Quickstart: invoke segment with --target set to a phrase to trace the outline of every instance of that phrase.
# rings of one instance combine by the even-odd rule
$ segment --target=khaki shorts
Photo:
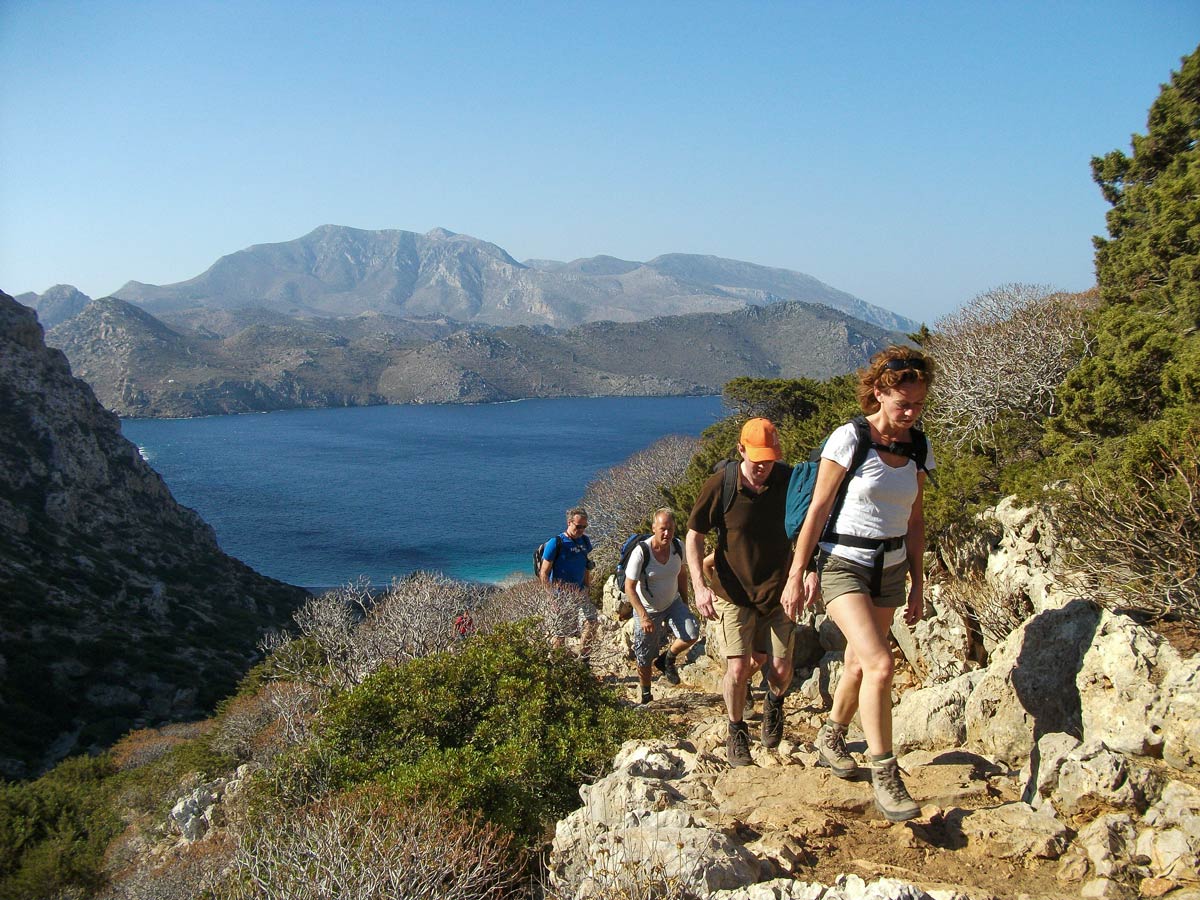
[[[871,567],[862,565],[839,556],[822,554],[820,581],[823,601],[827,605],[840,596],[850,593],[870,595]],[[880,596],[871,596],[872,605],[882,608],[896,608],[907,605],[907,586],[908,560],[904,561],[883,569]]]
[[[774,604],[769,614],[764,615],[755,607],[741,607],[714,594],[714,607],[718,617],[717,626],[722,638],[722,645],[725,657],[749,656],[755,652],[768,654],[777,659],[792,659],[795,624],[787,616],[779,603]]]

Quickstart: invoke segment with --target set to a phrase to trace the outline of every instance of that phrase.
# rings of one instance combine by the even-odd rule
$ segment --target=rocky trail
[[[934,897],[938,900],[1167,897],[1171,900],[1200,900],[1200,655],[1185,644],[1182,654],[1158,632],[1060,591],[1054,572],[1053,529],[1033,511],[1001,507],[996,514],[995,541],[983,548],[979,568],[1018,587],[1035,607],[1032,615],[978,659],[961,619],[934,596],[926,620],[912,630],[896,625],[895,748],[911,794],[923,807],[915,820],[892,825],[875,809],[868,771],[843,781],[819,765],[813,742],[841,667],[840,635],[818,616],[800,626],[798,660],[808,658],[785,699],[785,740],[772,751],[758,742],[762,693],[747,713],[754,766],[731,768],[725,755],[726,719],[719,686],[723,664],[702,641],[680,667],[680,686],[656,676],[648,712],[665,716],[675,738],[625,744],[608,774],[580,790],[583,806],[558,823],[548,866],[561,896],[708,897],[724,900],[836,900]],[[639,687],[618,626],[609,617],[592,663],[598,675],[636,703]],[[863,766],[866,747],[856,722],[850,726],[849,748]]]

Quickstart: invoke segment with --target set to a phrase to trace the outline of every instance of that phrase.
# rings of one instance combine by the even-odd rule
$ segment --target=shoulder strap
[[[827,540],[828,536],[836,531],[835,525],[843,505],[850,481],[864,462],[872,446],[869,421],[862,415],[858,415],[851,420],[855,433],[855,447],[847,471],[840,484],[822,535],[821,540]]]
[[[738,470],[741,464],[731,460],[724,460],[720,515],[719,529],[725,530],[725,515],[732,506],[738,487]]]

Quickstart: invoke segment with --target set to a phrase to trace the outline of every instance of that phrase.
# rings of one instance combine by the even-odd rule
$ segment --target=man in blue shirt
[[[598,612],[589,595],[593,563],[588,557],[593,547],[585,532],[588,526],[587,509],[576,507],[567,511],[565,531],[545,543],[539,577],[543,584],[554,588],[555,599],[562,617],[575,619],[568,627],[573,633],[581,624],[580,657],[587,661],[598,627]],[[562,643],[560,634],[555,643]]]

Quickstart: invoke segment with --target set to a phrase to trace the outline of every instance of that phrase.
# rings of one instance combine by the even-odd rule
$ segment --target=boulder
[[[1162,694],[1153,725],[1159,729],[1162,756],[1165,762],[1178,769],[1200,772],[1200,653],[1188,659],[1178,661],[1162,682]]]
[[[1052,816],[1043,814],[1024,802],[1013,802],[994,807],[976,810],[962,819],[962,831],[969,841],[985,845],[987,853],[1006,859],[1023,859],[1030,856],[1047,859],[1057,859],[1066,850],[1072,834],[1071,829]]]
[[[965,710],[969,697],[983,676],[981,672],[977,671],[962,675],[949,682],[906,692],[893,711],[893,745],[896,752],[901,753],[918,748],[935,749],[961,746],[966,740]]]

